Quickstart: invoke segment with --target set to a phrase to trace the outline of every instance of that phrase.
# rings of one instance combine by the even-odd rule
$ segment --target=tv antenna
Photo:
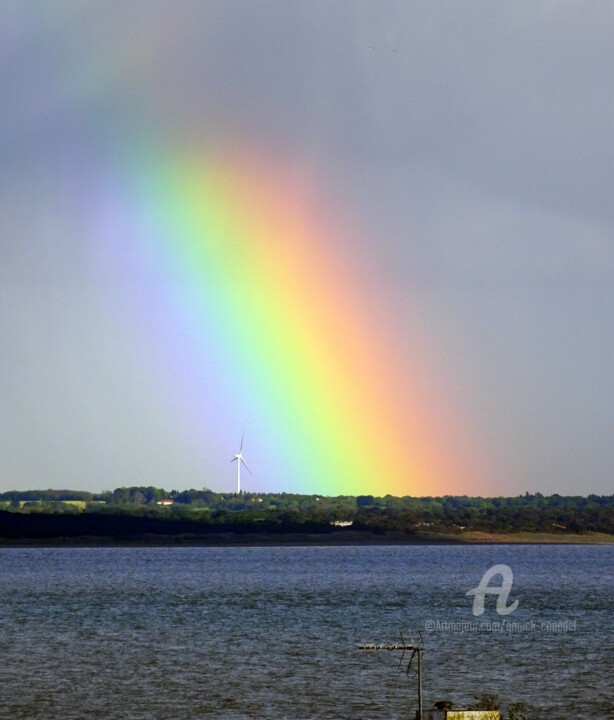
[[[387,651],[391,652],[398,651],[402,653],[398,664],[398,668],[402,668],[406,654],[410,653],[405,670],[407,676],[409,677],[414,659],[417,658],[417,668],[412,679],[417,677],[418,681],[418,709],[417,720],[423,720],[422,695],[422,658],[424,647],[421,634],[419,643],[415,642],[410,630],[410,642],[406,641],[401,630],[400,635],[401,643],[379,643],[356,644],[359,651]]]
[[[241,494],[240,476],[241,464],[242,463],[250,474],[250,475],[254,475],[253,474],[247,465],[244,459],[242,454],[242,450],[244,438],[244,430],[241,439],[240,449],[239,453],[234,455],[233,459],[229,462],[237,462],[237,495]]]

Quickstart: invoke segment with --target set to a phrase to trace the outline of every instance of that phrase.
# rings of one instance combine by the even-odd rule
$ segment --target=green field
[[[65,505],[70,505],[77,508],[84,510],[88,504],[104,505],[106,503],[103,501],[92,501],[88,502],[81,500],[64,500],[62,501],[53,501],[56,502],[60,502]],[[23,507],[27,502],[41,504],[46,501],[25,501],[21,500],[23,501],[19,501],[21,507]],[[11,503],[8,501],[0,501],[0,507],[8,507]]]

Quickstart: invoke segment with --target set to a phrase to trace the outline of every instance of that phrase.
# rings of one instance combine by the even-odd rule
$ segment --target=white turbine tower
[[[237,462],[237,494],[241,494],[240,477],[241,462],[252,476],[252,473],[245,461],[242,454],[242,450],[244,437],[244,431],[241,440],[240,449],[239,453],[234,455],[233,459],[229,462]]]

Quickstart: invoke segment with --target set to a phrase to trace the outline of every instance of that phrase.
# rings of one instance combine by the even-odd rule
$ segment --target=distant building
[[[340,527],[348,527],[353,525],[353,521],[351,520],[335,520],[330,522],[330,525]]]
[[[157,505],[164,506],[168,506],[173,505],[174,501],[172,498],[166,498],[155,502]]]

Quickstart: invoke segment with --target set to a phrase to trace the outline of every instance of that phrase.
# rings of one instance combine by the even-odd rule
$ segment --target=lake
[[[194,720],[200,718],[413,718],[417,704],[417,681],[396,652],[359,652],[357,642],[400,642],[400,632],[424,643],[423,684],[425,708],[442,698],[462,705],[483,692],[497,693],[503,705],[522,700],[542,718],[614,718],[614,546],[503,545],[493,546],[415,546],[194,548],[0,548],[0,718],[81,718]],[[519,601],[515,611],[499,616],[496,595],[486,595],[484,614],[473,616],[474,598],[466,595],[495,563],[508,565],[514,575],[506,606]],[[501,575],[491,578],[490,587],[501,586]]]

